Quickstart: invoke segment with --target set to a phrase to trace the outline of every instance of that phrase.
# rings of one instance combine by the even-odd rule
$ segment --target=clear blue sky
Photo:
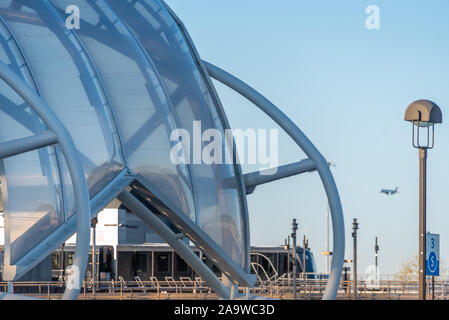
[[[190,33],[202,58],[226,69],[259,90],[292,118],[328,160],[335,160],[337,165],[332,169],[339,189],[345,217],[346,239],[346,258],[352,258],[351,222],[355,216],[359,221],[359,273],[374,262],[374,237],[379,236],[381,273],[396,273],[403,262],[418,253],[418,153],[411,145],[411,126],[402,119],[409,102],[422,98],[433,100],[442,107],[444,123],[436,128],[436,147],[428,153],[428,231],[441,234],[441,257],[449,259],[449,126],[449,71],[449,0],[422,1],[400,0],[393,1],[251,0],[166,0],[183,21]],[[251,245],[280,245],[290,232],[292,218],[297,218],[300,226],[300,240],[305,229],[320,272],[325,270],[325,258],[319,254],[325,250],[325,221],[326,199],[317,173],[309,173],[259,187],[248,197],[251,225]],[[216,84],[232,126],[239,128],[277,128],[275,124],[249,103],[228,89]],[[280,164],[301,160],[304,156],[283,132],[279,134]],[[367,5],[377,5],[380,9],[380,30],[368,30],[365,26]],[[390,198],[377,192],[382,188],[392,188],[400,186],[400,193]]]

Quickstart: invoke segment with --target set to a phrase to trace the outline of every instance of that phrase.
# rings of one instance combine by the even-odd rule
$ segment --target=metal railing
[[[146,282],[137,276],[133,281],[127,281],[122,278],[116,281],[83,281],[79,299],[168,299],[172,298],[197,299],[217,298],[206,282],[199,278],[182,277],[178,281],[171,278],[162,281],[150,276]],[[385,277],[374,284],[366,280],[361,274],[357,287],[357,299],[383,299],[387,300],[410,299],[418,299],[418,280],[395,280],[390,277]],[[11,283],[12,294],[14,293],[47,299],[60,299],[64,293],[65,285],[64,281],[30,282],[15,281]],[[293,279],[291,275],[285,274],[275,279],[257,282],[255,287],[249,289],[250,294],[283,299],[293,299]],[[302,274],[297,280],[297,299],[320,299],[324,293],[328,279],[323,279],[321,274]],[[427,299],[444,300],[449,299],[449,279],[436,279],[433,286],[431,279],[427,283]],[[343,280],[340,284],[337,294],[337,299],[354,299],[353,280]],[[8,292],[8,282],[0,282],[0,292]],[[240,288],[241,293],[245,292],[245,288]]]

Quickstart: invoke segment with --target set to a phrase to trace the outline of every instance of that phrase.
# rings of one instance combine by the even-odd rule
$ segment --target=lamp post
[[[92,245],[93,243],[92,250],[92,281],[93,279],[92,288],[92,292],[95,296],[95,290],[96,292],[95,285],[96,280],[97,282],[96,257],[96,225],[98,222],[97,216],[91,219],[92,237]]]
[[[284,239],[284,248],[287,252],[287,266],[288,284],[288,291],[291,292],[291,288],[290,273],[290,234],[288,237],[288,241],[287,239]]]
[[[434,123],[442,123],[442,114],[440,109],[434,102],[427,100],[417,100],[408,106],[405,113],[404,120],[408,121],[412,123],[412,145],[419,150],[419,166],[420,170],[419,179],[419,300],[426,300],[426,278],[425,273],[426,243],[426,172],[427,150],[433,148],[434,144]],[[421,130],[425,131],[424,142],[420,134]]]
[[[297,288],[296,277],[297,277],[296,258],[296,235],[298,227],[298,224],[296,223],[296,219],[293,219],[292,226],[292,232],[291,236],[293,241],[292,252],[293,266],[293,287],[294,293],[293,291],[294,297],[295,301],[296,300],[296,296],[297,292],[296,293]]]
[[[357,235],[358,225],[357,220],[355,217],[353,220],[353,231],[352,235],[353,239],[353,284],[354,296],[354,300],[358,299],[357,298]]]
[[[375,253],[375,262],[376,272],[378,272],[378,253],[379,249],[378,242],[378,237],[376,237],[375,240],[375,245],[374,249]]]

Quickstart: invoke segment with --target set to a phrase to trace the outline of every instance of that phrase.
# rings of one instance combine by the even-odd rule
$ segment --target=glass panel
[[[61,207],[61,190],[56,157],[52,147],[48,147],[1,160],[1,190],[4,204],[5,220],[5,242],[9,252],[9,264],[13,264],[40,241],[62,224],[64,220]],[[24,101],[4,82],[0,80],[0,143],[36,134],[44,131],[45,127],[38,117]],[[0,61],[8,65],[28,83],[32,88],[36,89],[30,73],[16,43],[4,24],[0,22]]]
[[[159,78],[155,72],[151,60],[139,46],[126,27],[104,1],[70,0],[50,0],[61,16],[66,17],[65,8],[70,5],[79,6],[81,22],[80,27],[76,32],[87,49],[101,76],[117,121],[127,161],[128,167],[145,178],[152,186],[157,189],[170,199],[192,219],[195,219],[193,196],[189,171],[186,165],[174,165],[170,160],[170,132],[177,127],[174,118],[173,111]]]
[[[212,128],[218,129],[224,138],[224,127],[219,118],[217,111],[210,94],[183,35],[171,17],[157,0],[124,0],[120,1],[108,0],[109,4],[128,26],[152,59],[168,91],[170,99],[181,127],[187,130],[193,137],[193,121],[201,121],[202,131]],[[215,164],[209,165],[202,163],[190,165],[196,208],[196,222],[205,232],[223,248],[232,259],[240,265],[243,265],[244,242],[242,233],[248,230],[243,230],[242,219],[242,208],[236,179],[231,183],[224,183],[224,179],[230,179],[235,178],[234,165]],[[201,150],[211,141],[201,141]]]
[[[0,13],[7,22],[25,55],[34,74],[43,98],[53,109],[70,133],[80,154],[88,184],[91,197],[99,191],[117,174],[124,168],[123,161],[118,142],[118,136],[108,104],[95,70],[91,64],[87,55],[72,32],[65,25],[65,20],[61,19],[48,1],[14,0],[15,1],[0,1]],[[61,161],[62,179],[64,183],[64,202],[66,215],[71,215],[74,211],[73,191],[67,167],[65,161]]]

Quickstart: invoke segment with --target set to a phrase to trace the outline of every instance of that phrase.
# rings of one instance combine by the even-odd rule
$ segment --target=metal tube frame
[[[87,266],[89,250],[90,230],[90,208],[88,188],[83,169],[76,147],[69,133],[63,124],[57,117],[49,106],[29,86],[26,82],[4,63],[0,62],[0,78],[8,84],[33,110],[41,119],[48,128],[50,132],[54,134],[65,158],[69,169],[74,191],[75,203],[77,204],[76,225],[77,238],[74,259],[71,272],[66,283],[66,289],[63,295],[62,299],[76,299],[79,293]],[[53,144],[53,136],[45,132],[45,136],[39,135],[35,138],[31,138],[32,146],[38,148],[46,145]],[[12,279],[15,274],[15,268],[5,268],[5,275]],[[17,152],[22,151],[15,145],[19,142],[24,140],[15,140],[8,145]],[[29,151],[29,148],[24,151]]]
[[[234,90],[246,98],[253,103],[275,121],[298,145],[303,150],[310,160],[314,161],[321,179],[329,201],[332,216],[333,236],[333,255],[330,274],[328,284],[324,293],[322,299],[335,299],[341,278],[342,270],[344,259],[345,242],[344,233],[344,221],[342,208],[337,188],[331,172],[325,159],[312,143],[296,125],[294,122],[272,103],[258,92],[242,81],[223,70],[203,60],[203,64],[211,77]]]
[[[299,174],[306,172],[312,172],[316,170],[315,162],[309,159],[306,159],[301,161],[281,166],[277,168],[275,174],[268,174],[273,171],[271,169],[263,170],[255,172],[248,173],[243,176],[244,182],[245,184],[246,194],[250,194],[253,193],[256,186]]]

